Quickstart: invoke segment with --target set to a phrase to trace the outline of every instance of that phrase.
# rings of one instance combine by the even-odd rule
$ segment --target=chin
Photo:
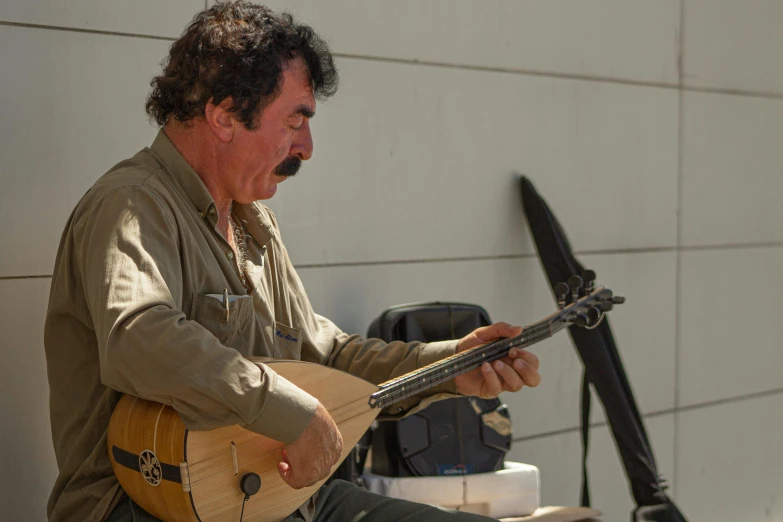
[[[277,190],[277,184],[267,187],[255,195],[258,196],[255,200],[265,200],[270,199],[276,194]]]

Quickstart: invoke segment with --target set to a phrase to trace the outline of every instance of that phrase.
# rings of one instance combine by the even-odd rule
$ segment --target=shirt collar
[[[162,129],[158,133],[150,149],[182,189],[198,211],[204,217],[210,207],[214,204],[214,200],[201,179],[176,148]]]
[[[210,208],[214,206],[214,200],[201,179],[192,167],[183,157],[161,128],[152,144],[150,150],[182,189],[200,214],[206,218]],[[270,241],[274,234],[272,225],[265,212],[262,212],[256,203],[246,205],[234,203],[234,214],[244,222],[249,234],[263,247]]]
[[[258,243],[261,247],[265,247],[275,234],[274,229],[267,213],[263,209],[263,205],[257,202],[249,204],[239,204],[234,202],[234,215],[243,221],[248,232]]]

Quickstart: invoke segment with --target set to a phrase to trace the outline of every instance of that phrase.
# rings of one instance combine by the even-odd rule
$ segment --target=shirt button
[[[232,251],[228,251],[227,250],[226,255],[228,259],[233,259],[234,255]]]

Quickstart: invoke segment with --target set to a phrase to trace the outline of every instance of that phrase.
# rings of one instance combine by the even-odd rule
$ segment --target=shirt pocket
[[[288,326],[276,321],[274,323],[274,330],[275,358],[291,360],[301,360],[301,349],[302,339],[301,330]]]
[[[228,295],[228,304],[224,303],[224,296],[219,294],[194,294],[190,318],[212,333],[223,345],[236,349],[244,356],[251,356],[254,343],[255,331],[253,303],[250,295]]]

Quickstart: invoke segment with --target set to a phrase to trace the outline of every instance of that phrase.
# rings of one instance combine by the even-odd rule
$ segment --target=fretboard
[[[408,398],[439,385],[453,378],[478,368],[485,362],[491,362],[505,357],[512,348],[525,348],[550,337],[564,326],[561,321],[553,320],[545,320],[525,328],[519,336],[501,339],[452,356],[382,384],[379,390],[370,397],[369,403],[371,407],[383,408],[391,404]]]

